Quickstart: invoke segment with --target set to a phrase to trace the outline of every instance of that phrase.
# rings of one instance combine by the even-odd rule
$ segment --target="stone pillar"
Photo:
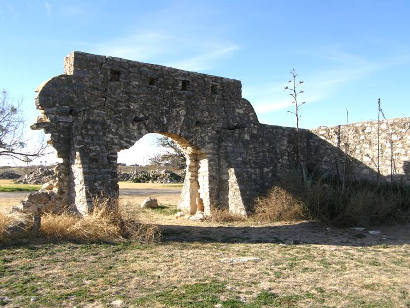
[[[228,179],[229,191],[228,195],[229,203],[229,212],[236,215],[246,216],[247,215],[244,203],[242,198],[241,191],[235,172],[235,168],[230,168],[228,169],[229,181]]]
[[[188,213],[192,215],[199,211],[203,211],[203,202],[201,198],[199,192],[198,171],[199,167],[198,154],[193,153],[186,156],[186,171],[184,183],[183,188],[181,193],[180,202],[177,208],[184,212]]]
[[[74,162],[71,167],[72,171],[74,188],[73,191],[73,198],[75,206],[78,212],[83,215],[87,215],[92,212],[95,205],[94,202],[98,199],[111,199],[105,204],[116,207],[118,203],[119,188],[118,190],[116,163],[117,163],[117,153],[111,153],[108,154],[104,151],[99,152],[95,151],[90,154],[88,151],[82,150],[76,152]]]
[[[199,194],[199,198],[202,202],[201,207],[202,205],[202,209],[201,211],[206,215],[210,215],[211,213],[211,202],[209,192],[209,179],[208,160],[205,154],[199,154],[198,157],[198,172]]]

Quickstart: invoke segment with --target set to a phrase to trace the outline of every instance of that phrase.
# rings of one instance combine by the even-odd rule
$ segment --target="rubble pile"
[[[127,181],[137,183],[182,183],[184,179],[184,171],[181,171],[181,175],[174,172],[170,170],[138,170],[130,172],[118,172],[118,181]],[[28,184],[42,184],[50,181],[55,178],[55,171],[51,168],[42,168],[42,167],[35,170],[30,173],[20,177],[15,183]]]
[[[42,184],[50,181],[54,179],[55,177],[55,173],[53,169],[54,168],[45,168],[41,167],[25,175],[20,177],[16,182],[16,183],[25,184]]]
[[[16,179],[21,177],[21,175],[16,173],[12,171],[7,171],[0,173],[0,179]]]
[[[172,171],[168,170],[152,170],[148,171],[142,170],[140,171],[134,171],[130,173],[126,172],[122,172],[118,174],[118,181],[127,181],[137,183],[183,183],[184,177]]]

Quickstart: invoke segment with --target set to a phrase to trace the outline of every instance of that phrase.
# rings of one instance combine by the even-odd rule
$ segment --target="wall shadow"
[[[354,184],[361,183],[389,183],[392,178],[394,183],[407,185],[410,173],[410,163],[405,161],[403,169],[399,173],[392,176],[379,174],[376,170],[365,163],[351,156],[344,151],[341,142],[338,147],[308,130],[301,129],[299,133],[299,152],[296,147],[296,129],[289,127],[283,127],[261,124],[258,131],[253,135],[245,128],[242,134],[248,133],[251,137],[247,140],[236,140],[236,148],[253,149],[246,154],[239,153],[241,160],[229,159],[228,167],[241,171],[237,173],[237,180],[242,199],[246,202],[248,212],[253,212],[253,201],[259,196],[263,196],[275,185],[281,186],[281,179],[285,178],[300,167],[298,163],[297,154],[298,151],[300,160],[306,169],[308,178],[345,182]],[[256,155],[263,152],[263,156]],[[254,172],[259,172],[257,177]]]
[[[293,245],[301,244],[353,246],[399,245],[410,244],[410,224],[390,226],[383,226],[376,229],[369,229],[359,230],[351,228],[331,228],[317,222],[301,222],[292,224],[276,226],[248,226],[238,227],[222,226],[212,227],[192,226],[170,225],[159,225],[163,232],[163,237],[162,241],[165,243],[178,242],[185,242],[190,243],[194,242],[205,243],[235,243],[252,244],[269,243]],[[368,233],[375,230],[375,234]]]

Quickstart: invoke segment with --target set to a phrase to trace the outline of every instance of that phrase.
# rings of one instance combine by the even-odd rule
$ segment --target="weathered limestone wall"
[[[114,198],[118,196],[117,173],[116,161],[118,152],[134,145],[137,140],[148,133],[161,133],[174,139],[182,148],[188,159],[187,174],[180,206],[184,210],[191,212],[202,210],[210,214],[211,207],[219,204],[219,167],[220,163],[219,148],[221,131],[259,126],[253,107],[241,95],[241,83],[236,80],[183,71],[167,67],[78,52],[73,52],[65,60],[65,74],[53,78],[39,87],[36,104],[42,115],[33,128],[42,129],[51,134],[51,141],[58,154],[69,167],[69,178],[63,190],[74,209],[86,215],[91,209],[93,196],[103,193]]]
[[[354,161],[351,171],[355,177],[372,181],[377,181],[378,176],[382,181],[395,181],[410,184],[410,118],[397,118],[378,122],[374,121],[355,123],[347,125],[342,125],[334,127],[322,127],[312,130],[312,132],[349,155]],[[330,161],[323,159],[322,162],[323,167],[330,168],[336,168],[335,164]],[[339,169],[341,166],[341,162],[339,162]]]
[[[73,52],[65,60],[64,74],[51,79],[39,87],[36,104],[41,114],[33,128],[42,129],[51,134],[51,141],[63,162],[57,186],[59,199],[68,203],[72,210],[85,215],[92,210],[92,197],[103,195],[118,198],[117,167],[117,154],[120,150],[128,148],[147,133],[159,133],[174,139],[182,148],[187,158],[186,175],[179,206],[181,210],[193,214],[198,210],[210,214],[214,208],[228,208],[231,212],[244,215],[251,210],[254,198],[263,193],[276,181],[296,167],[295,142],[296,133],[294,128],[260,124],[250,103],[242,98],[241,83],[236,80],[179,70],[172,68],[116,58]],[[304,164],[313,170],[337,174],[344,159],[343,146],[345,136],[354,141],[357,146],[363,143],[361,138],[372,140],[374,129],[362,131],[360,124],[340,128],[340,141],[338,141],[338,128],[323,128],[313,131],[300,130],[300,155]],[[408,179],[408,171],[402,172],[408,165],[409,138],[406,129],[409,120],[403,119],[403,123],[396,121],[390,125],[396,127],[402,136],[395,143],[396,174],[407,173],[399,178]],[[374,143],[359,151],[349,148],[359,176],[374,177],[374,168],[362,162],[368,150],[374,154]],[[386,172],[386,152],[384,147],[383,153],[382,174]]]

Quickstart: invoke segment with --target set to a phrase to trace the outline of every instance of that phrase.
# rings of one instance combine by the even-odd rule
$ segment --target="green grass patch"
[[[0,192],[8,192],[27,191],[27,192],[34,191],[38,191],[41,187],[41,185],[20,184],[3,184],[1,185],[0,186]]]
[[[179,288],[175,287],[169,290],[151,294],[148,296],[138,298],[134,305],[147,305],[151,303],[158,303],[166,306],[167,307],[212,307],[219,302],[219,295],[225,291],[225,283],[214,281],[215,282],[204,283],[186,284]]]
[[[156,208],[150,209],[153,211],[158,213],[162,215],[169,216],[175,215],[178,211],[174,205],[160,205]]]

